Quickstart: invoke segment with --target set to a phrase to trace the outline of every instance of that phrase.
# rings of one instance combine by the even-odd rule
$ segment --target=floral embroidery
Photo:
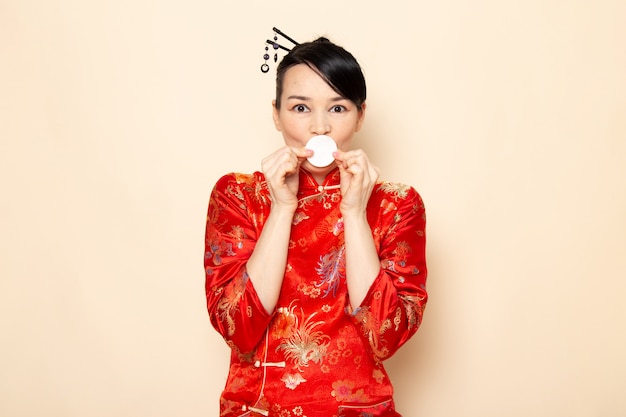
[[[356,384],[354,381],[346,380],[339,380],[341,381],[336,381],[332,384],[333,390],[330,394],[339,402],[365,402],[369,400],[369,399],[363,388],[359,388],[358,390],[354,391]]]
[[[378,383],[383,383],[384,378],[385,376],[383,372],[379,369],[374,369],[372,374],[372,378]]]
[[[395,267],[395,263],[394,260],[390,259],[382,259],[381,262],[381,268],[384,269],[395,272],[396,271]]]
[[[280,344],[275,351],[283,351],[286,359],[292,361],[299,371],[303,371],[303,368],[309,366],[309,362],[321,363],[326,354],[329,343],[330,337],[320,331],[313,330],[317,327],[325,323],[322,321],[311,321],[317,313],[315,311],[299,325],[297,317],[293,332],[291,336]],[[296,307],[294,306],[291,311]]]
[[[326,297],[332,292],[333,296],[335,296],[340,283],[340,280],[345,278],[345,257],[343,256],[345,248],[341,247],[342,248],[336,248],[329,253],[321,257],[318,263],[317,274],[322,277],[321,281],[315,284],[318,288],[327,285],[327,289],[322,297]]]
[[[385,199],[384,198],[381,202],[381,207],[383,210],[383,214],[386,214],[392,211],[393,211],[397,210],[397,206],[395,205],[396,204]]]
[[[411,253],[412,250],[408,242],[402,241],[403,242],[398,242],[396,247],[392,253],[396,256],[398,265],[401,267],[406,267],[407,256]]]
[[[237,226],[232,226],[231,232],[227,234],[227,236],[235,240],[236,240],[237,245],[237,249],[241,249],[243,246],[243,240],[248,238],[244,230],[241,226],[235,225]]]
[[[344,225],[343,218],[339,218],[333,227],[332,231],[333,235],[338,236],[344,229]]]
[[[293,333],[297,320],[294,314],[290,312],[287,309],[279,308],[275,317],[272,328],[273,332],[277,337],[282,338],[289,338]]]
[[[306,378],[305,380],[300,373],[295,373],[297,374],[288,374],[284,375],[281,379],[285,384],[285,386],[289,389],[294,390],[299,385],[303,382],[306,382]]]
[[[308,285],[304,283],[300,283],[298,286],[297,290],[305,295],[309,296],[311,298],[316,298],[320,295],[321,291],[320,288],[318,288],[312,285]]]
[[[220,266],[222,263],[222,256],[234,256],[235,253],[232,248],[232,243],[228,242],[215,238],[211,240],[206,242],[207,248],[205,258],[209,258],[212,259],[212,264],[215,266]]]
[[[282,409],[282,407],[278,404],[273,404],[272,406],[272,410],[275,414],[278,417],[290,417],[291,415],[291,413],[286,409]]]
[[[305,215],[307,214],[301,211],[296,211],[294,214],[294,216],[292,222],[293,225],[297,225],[303,221],[304,220],[309,219],[309,216]]]
[[[404,199],[406,198],[411,187],[407,185],[399,183],[386,182],[382,182],[380,188],[381,191],[388,193],[397,201],[399,199]]]

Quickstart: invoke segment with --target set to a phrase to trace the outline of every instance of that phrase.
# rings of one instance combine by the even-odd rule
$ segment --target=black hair
[[[276,87],[276,108],[280,109],[284,77],[288,69],[299,64],[305,64],[318,73],[334,91],[343,97],[351,101],[361,110],[366,98],[366,86],[365,79],[360,66],[352,54],[343,48],[333,43],[323,36],[314,41],[298,44],[283,58],[277,68]]]

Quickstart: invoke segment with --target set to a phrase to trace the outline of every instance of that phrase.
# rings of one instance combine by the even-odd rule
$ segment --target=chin
[[[318,167],[313,165],[309,162],[308,161],[304,161],[301,165],[301,167],[310,172],[315,173],[329,172],[335,167],[335,163],[334,162],[329,165],[325,167]]]

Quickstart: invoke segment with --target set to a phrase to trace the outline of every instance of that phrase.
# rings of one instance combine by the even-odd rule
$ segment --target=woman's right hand
[[[262,160],[262,168],[272,200],[272,208],[287,209],[294,211],[297,207],[297,196],[299,184],[299,168],[302,162],[313,154],[313,151],[305,148],[297,148],[284,146]]]

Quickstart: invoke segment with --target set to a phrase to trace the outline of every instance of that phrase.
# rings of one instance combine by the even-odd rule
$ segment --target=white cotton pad
[[[335,159],[332,153],[337,150],[337,146],[335,142],[331,137],[324,135],[318,135],[312,137],[305,146],[305,148],[313,150],[314,154],[307,159],[314,167],[325,167],[331,164]]]

